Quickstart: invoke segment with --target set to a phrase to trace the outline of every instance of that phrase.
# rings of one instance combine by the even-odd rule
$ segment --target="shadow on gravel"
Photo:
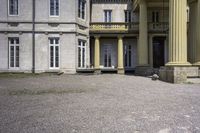
[[[15,96],[30,95],[40,95],[55,94],[64,94],[79,93],[86,93],[95,91],[95,89],[70,89],[62,90],[64,89],[60,90],[62,89],[57,89],[41,90],[34,90],[24,89],[22,90],[8,90],[7,94],[11,96]]]
[[[48,76],[59,75],[56,73],[42,73],[38,74],[28,73],[0,73],[0,78],[22,78],[33,77],[37,77]]]

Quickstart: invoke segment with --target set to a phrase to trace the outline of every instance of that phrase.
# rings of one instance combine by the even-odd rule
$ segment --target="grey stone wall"
[[[35,20],[36,24],[35,25],[35,68],[36,72],[42,72],[55,71],[50,69],[49,68],[49,46],[48,37],[60,37],[60,69],[56,71],[62,71],[72,73],[76,73],[77,63],[77,53],[78,39],[81,39],[87,41],[87,65],[89,65],[89,22],[90,14],[89,16],[90,9],[90,5],[89,0],[86,0],[86,19],[84,20],[78,18],[78,0],[60,0],[60,12],[58,17],[51,17],[49,13],[49,0],[35,0],[36,5]],[[20,66],[18,72],[31,72],[32,68],[32,13],[32,0],[19,0],[19,15],[15,16],[9,16],[8,11],[8,0],[1,0],[0,9],[1,9],[0,16],[0,72],[8,72],[12,71],[8,65],[9,56],[8,51],[8,37],[19,37],[20,43]],[[11,26],[14,24],[11,22],[15,22],[15,26]]]

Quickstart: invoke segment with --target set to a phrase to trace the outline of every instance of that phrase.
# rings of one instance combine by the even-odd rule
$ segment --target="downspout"
[[[33,3],[32,10],[32,73],[35,73],[35,0],[32,0],[32,5]]]

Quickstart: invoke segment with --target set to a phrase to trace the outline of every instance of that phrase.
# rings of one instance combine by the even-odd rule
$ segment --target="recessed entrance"
[[[104,44],[104,49],[103,53],[104,57],[104,67],[112,67],[112,45],[110,44],[106,44],[105,46]]]
[[[164,66],[165,62],[165,41],[166,37],[154,37],[153,40],[153,67],[156,68],[161,68],[159,67]]]
[[[132,59],[133,61],[132,56],[132,45],[128,44],[124,44],[124,67],[127,68],[131,68],[132,66]]]

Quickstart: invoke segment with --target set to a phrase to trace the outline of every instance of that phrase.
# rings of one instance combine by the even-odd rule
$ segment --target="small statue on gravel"
[[[155,73],[152,77],[152,81],[153,79],[154,81],[159,79],[159,76],[156,74]]]

